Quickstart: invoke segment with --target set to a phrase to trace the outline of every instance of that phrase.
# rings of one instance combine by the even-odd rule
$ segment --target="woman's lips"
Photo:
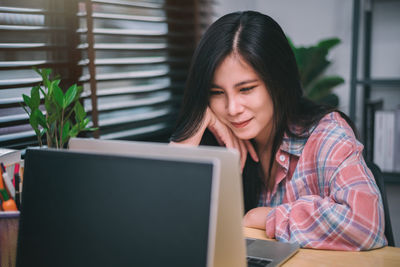
[[[248,125],[252,119],[249,119],[249,120],[238,122],[231,122],[231,126],[232,125],[236,128],[242,128]]]

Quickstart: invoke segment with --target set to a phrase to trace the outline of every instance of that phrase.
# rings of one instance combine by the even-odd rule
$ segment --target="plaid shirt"
[[[304,248],[310,248],[340,250],[366,250],[381,247],[387,244],[384,234],[384,213],[381,197],[372,174],[366,165],[362,155],[363,145],[357,141],[351,128],[338,113],[334,112],[325,116],[313,130],[308,139],[300,139],[284,137],[283,142],[276,155],[278,166],[275,185],[272,191],[268,192],[265,188],[260,197],[259,206],[267,206],[274,207],[267,216],[266,233],[269,237],[282,241],[297,242]]]

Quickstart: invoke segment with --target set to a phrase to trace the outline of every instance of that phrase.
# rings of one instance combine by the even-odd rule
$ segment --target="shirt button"
[[[285,161],[285,156],[284,155],[280,155],[280,158],[279,156],[280,161],[283,161],[281,162]]]

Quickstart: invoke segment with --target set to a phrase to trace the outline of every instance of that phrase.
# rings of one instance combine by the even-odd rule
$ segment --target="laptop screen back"
[[[25,161],[25,169],[17,257],[17,266],[186,266],[206,266],[211,192],[214,166],[211,162],[195,162],[109,155],[101,155],[49,150],[27,150]]]
[[[243,236],[242,220],[244,212],[243,210],[242,181],[240,173],[239,164],[240,160],[237,151],[219,147],[208,147],[204,146],[196,147],[145,142],[114,140],[107,140],[80,138],[71,138],[69,142],[69,149],[75,151],[119,155],[143,156],[152,157],[171,155],[185,159],[205,159],[214,158],[218,159],[219,167],[220,172],[218,176],[219,180],[218,185],[219,190],[215,192],[218,198],[218,202],[213,207],[217,209],[216,230],[210,228],[209,233],[209,237],[215,231],[215,243],[211,243],[214,239],[210,238],[209,247],[210,254],[214,254],[213,264],[210,263],[209,266],[220,266],[241,267],[246,266],[245,257],[246,256],[245,243]]]

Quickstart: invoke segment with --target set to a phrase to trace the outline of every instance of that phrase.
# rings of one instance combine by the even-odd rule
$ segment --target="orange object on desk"
[[[9,199],[7,200],[2,202],[2,207],[4,211],[18,211],[15,201],[13,199]]]
[[[4,189],[4,185],[3,180],[2,172],[0,169],[0,189]]]
[[[2,210],[7,211],[18,211],[15,201],[11,198],[9,197],[7,192],[5,188],[0,188],[0,194],[3,201],[2,202]]]

